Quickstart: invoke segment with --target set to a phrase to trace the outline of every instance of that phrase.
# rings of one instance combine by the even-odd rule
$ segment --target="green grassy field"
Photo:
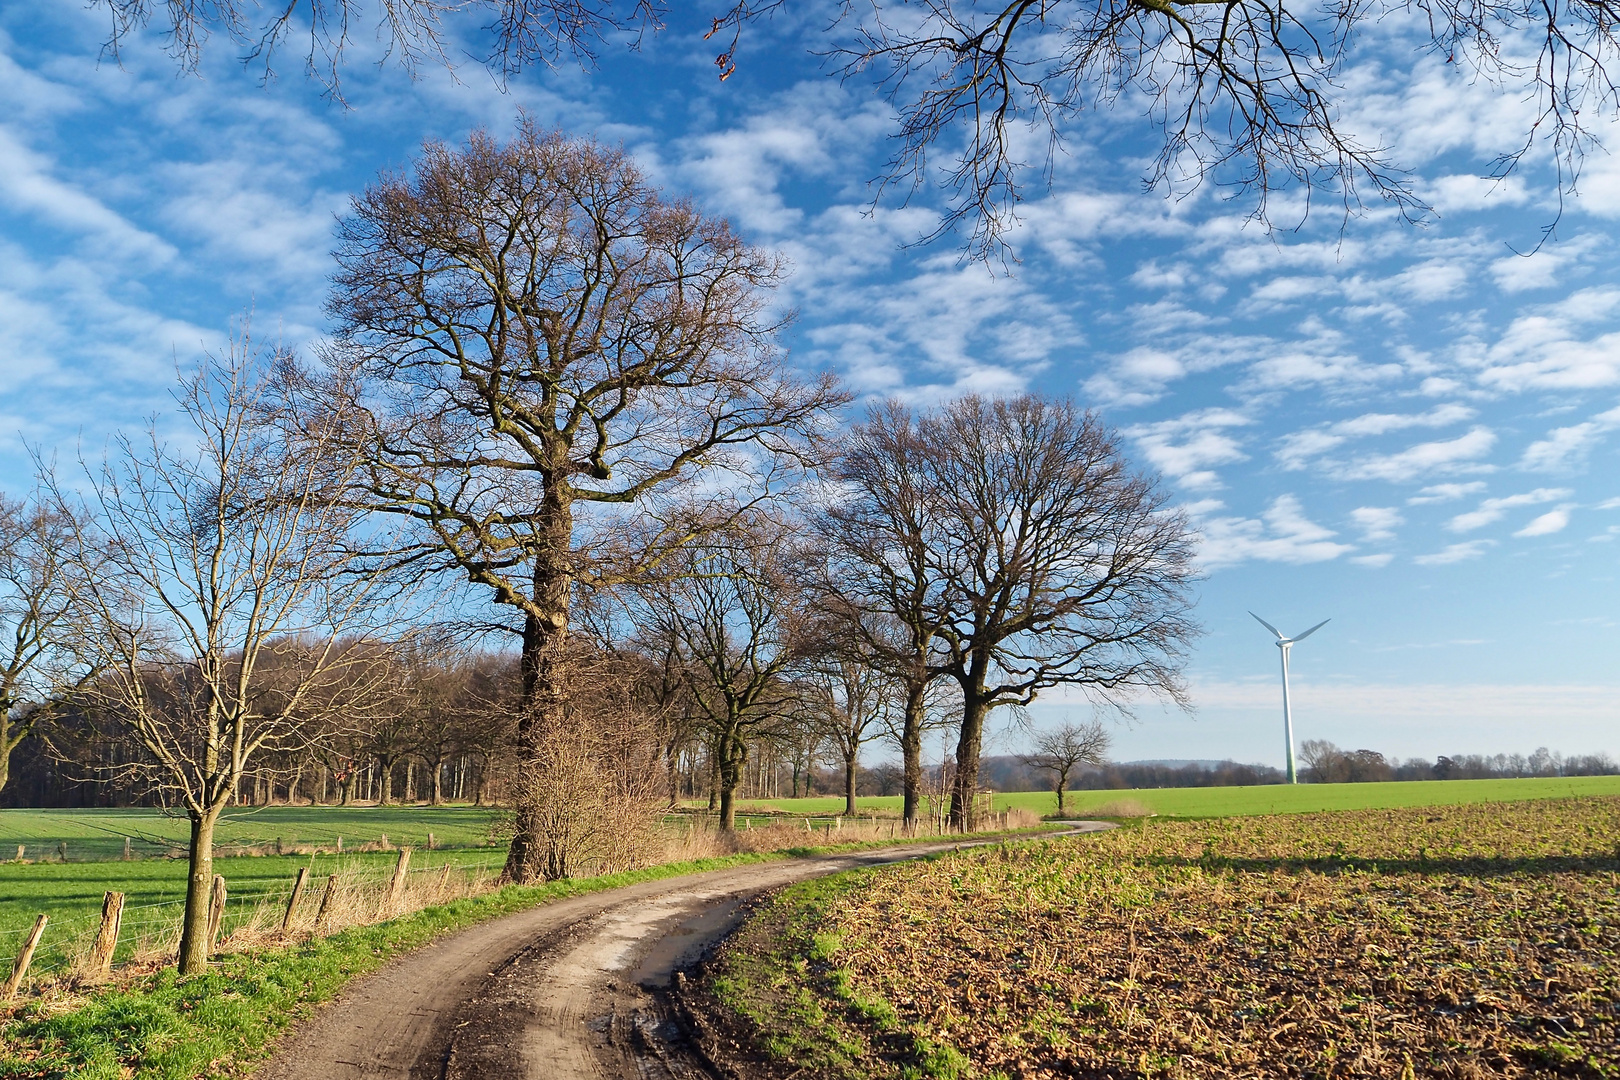
[[[1065,798],[1069,813],[1082,814],[1129,801],[1158,816],[1198,818],[1356,809],[1382,809],[1518,801],[1576,796],[1620,794],[1620,776],[1338,784],[1269,785],[1248,787],[1141,789],[1069,792]],[[742,801],[738,809],[824,815],[841,813],[845,805],[842,796]],[[1023,808],[1045,815],[1056,813],[1056,798],[1053,792],[996,793],[994,809]],[[858,805],[862,812],[899,813],[902,799],[893,796],[861,798]]]
[[[393,806],[388,807],[274,806],[227,811],[216,832],[216,846],[272,844],[278,837],[287,845],[335,846],[338,836],[350,845],[375,842],[386,836],[391,844],[424,848],[430,831],[441,848],[485,845],[496,811],[485,808]],[[12,858],[18,845],[26,846],[28,858],[58,858],[59,844],[68,843],[68,862],[121,857],[126,836],[130,838],[133,855],[167,855],[173,847],[185,848],[190,829],[185,815],[144,808],[123,809],[0,809],[0,858]]]
[[[98,926],[105,891],[119,891],[126,894],[126,907],[117,960],[130,957],[143,936],[161,933],[177,926],[183,909],[187,864],[182,858],[75,863],[0,864],[0,962],[14,953],[19,938],[42,912],[51,918],[34,963],[40,972],[61,969]],[[229,897],[224,925],[227,932],[264,900],[284,901],[299,867],[311,866],[311,879],[318,883],[328,874],[340,873],[349,879],[376,879],[379,888],[391,873],[397,854],[379,852],[336,855],[217,858],[214,869],[226,878]],[[505,858],[503,848],[416,851],[410,860],[413,871],[428,872],[446,865],[498,873]]]

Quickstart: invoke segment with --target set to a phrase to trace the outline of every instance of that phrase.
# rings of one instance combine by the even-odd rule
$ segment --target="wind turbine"
[[[1297,778],[1291,715],[1289,680],[1289,654],[1292,646],[1308,637],[1332,619],[1326,620],[1291,638],[1286,638],[1273,626],[1251,611],[1250,614],[1277,638],[1276,644],[1280,651],[1281,660],[1284,722],[1285,726],[1287,783],[1297,785]]]

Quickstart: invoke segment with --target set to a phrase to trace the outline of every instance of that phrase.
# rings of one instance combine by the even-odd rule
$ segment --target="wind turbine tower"
[[[1291,638],[1286,638],[1273,626],[1251,611],[1251,615],[1263,626],[1274,634],[1277,639],[1275,643],[1280,651],[1282,679],[1283,706],[1286,746],[1286,771],[1288,784],[1297,784],[1297,776],[1292,725],[1289,680],[1289,655],[1292,646],[1308,637],[1332,619],[1326,620]]]

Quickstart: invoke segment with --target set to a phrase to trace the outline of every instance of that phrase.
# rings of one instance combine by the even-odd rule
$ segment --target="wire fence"
[[[492,887],[502,867],[504,852],[486,848],[478,857],[468,859],[466,850],[422,852],[428,861],[407,868],[401,886],[394,888],[399,849],[392,849],[384,859],[367,852],[350,852],[339,858],[310,858],[304,866],[306,882],[290,923],[293,934],[330,933],[352,926],[370,924]],[[9,958],[17,954],[41,907],[49,917],[29,969],[31,977],[47,985],[75,979],[102,928],[102,899],[79,891],[79,910],[62,911],[62,901],[46,896],[9,898],[10,915],[27,922],[0,931],[0,982],[10,970]],[[262,944],[265,934],[279,933],[297,877],[295,872],[276,877],[254,876],[226,880],[226,899],[217,937],[220,949]],[[172,956],[178,945],[186,901],[184,878],[172,884],[180,894],[125,904],[113,959],[117,962]],[[151,892],[152,881],[134,881],[125,886],[110,877],[95,884],[133,896]],[[338,879],[334,894],[325,897],[323,926],[315,926],[316,905],[321,905],[329,878]],[[245,936],[253,938],[251,942],[232,941]]]

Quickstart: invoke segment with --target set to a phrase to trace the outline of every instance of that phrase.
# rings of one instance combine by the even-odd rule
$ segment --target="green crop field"
[[[1620,794],[1620,776],[1336,784],[1271,785],[1240,787],[1140,789],[1069,792],[1066,796],[1067,811],[1076,815],[1114,811],[1117,817],[1143,812],[1170,817],[1201,818],[1318,811],[1460,805],[1580,796]],[[840,796],[739,801],[739,810],[824,815],[843,813],[844,799]],[[1056,798],[1053,792],[1009,792],[993,796],[994,809],[1024,808],[1046,816],[1056,812]],[[860,798],[858,805],[860,812],[898,813],[902,804],[899,796]]]

